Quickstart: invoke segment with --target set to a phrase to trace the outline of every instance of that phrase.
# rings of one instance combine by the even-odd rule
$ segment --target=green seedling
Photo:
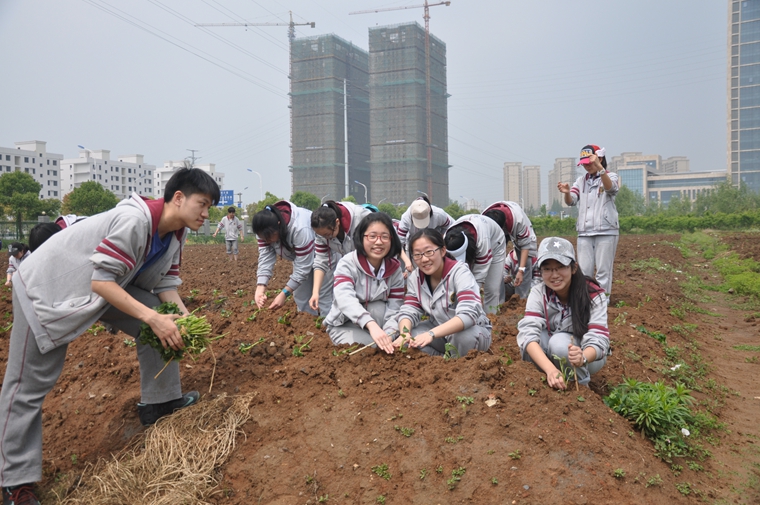
[[[315,328],[318,329],[322,329],[323,325],[323,322],[325,318],[325,316],[320,316],[315,319]]]
[[[385,496],[381,495],[376,498],[376,502],[379,504],[384,505],[386,502]]]
[[[464,404],[466,405],[470,405],[474,403],[474,398],[472,397],[457,396],[456,398],[459,402]]]
[[[388,471],[388,465],[384,463],[382,464],[371,467],[372,472],[384,479],[389,480],[391,479],[391,475]]]
[[[329,498],[329,494],[325,494],[327,495],[321,496],[318,499],[318,503],[324,503],[328,502]]]
[[[645,487],[656,486],[661,486],[663,482],[662,478],[657,473],[656,475],[648,479],[645,485]]]
[[[246,291],[242,289],[237,289],[234,294],[238,297],[241,298],[246,294]]]
[[[446,343],[444,347],[445,350],[444,355],[444,360],[448,360],[454,358],[458,358],[460,357],[459,353],[457,349],[454,345],[450,343]]]
[[[491,482],[494,485],[498,485],[498,479],[496,477],[492,477]]]
[[[582,396],[578,396],[577,399],[578,402],[585,402],[585,398]]]
[[[283,325],[290,326],[292,321],[291,318],[291,313],[290,311],[286,311],[279,319],[278,317],[278,323]]]
[[[296,357],[303,357],[303,352],[310,349],[309,345],[313,338],[313,337],[306,342],[305,343],[301,343],[306,336],[303,335],[295,337],[297,344],[293,347],[292,355]]]
[[[436,473],[442,474],[441,473],[443,472],[443,468],[442,466],[438,466],[436,469]]]
[[[128,347],[135,347],[136,345],[136,343],[134,339],[130,338],[125,338],[123,341],[124,345]]]
[[[411,436],[415,431],[414,429],[410,428],[400,427],[397,425],[393,427],[399,432],[406,437],[411,437]]]
[[[95,324],[97,325],[94,325],[86,331],[89,333],[96,336],[99,333],[105,331],[105,327],[104,326],[100,324]]]
[[[508,455],[511,459],[516,460],[520,459],[521,457],[521,452],[519,449],[515,451],[508,453]]]
[[[261,308],[254,310],[254,312],[246,319],[249,321],[255,321],[261,311],[265,309],[262,308]]]
[[[78,461],[78,457],[77,454],[71,454],[70,458],[71,458],[72,465],[77,465]]]
[[[198,294],[199,294],[199,290],[197,289],[192,289],[190,290],[190,294],[187,298],[188,303],[189,302],[193,302]]]
[[[466,467],[460,467],[460,468],[452,470],[451,478],[447,481],[447,485],[450,490],[454,490],[459,482],[466,471]]]
[[[528,393],[530,396],[534,396],[537,392],[538,391],[534,389],[530,389],[529,388]]]
[[[350,353],[355,350],[360,346],[357,344],[341,350],[333,350],[332,355],[334,356],[338,356],[350,354]]]
[[[259,344],[265,341],[265,340],[262,336],[257,342],[253,343],[240,343],[238,349],[241,354],[244,354],[248,352],[254,347]]]
[[[622,468],[618,468],[613,471],[613,476],[616,478],[621,479],[625,477],[625,472]]]
[[[678,464],[672,464],[671,467],[671,471],[673,472],[674,476],[678,476],[682,473],[683,469],[683,466]]]
[[[219,289],[214,289],[212,292],[212,297],[217,297],[221,292],[221,290]]]
[[[575,377],[574,367],[570,366],[567,366],[568,358],[559,357],[556,353],[553,357],[559,364],[560,370],[557,375],[556,378],[562,377],[565,384],[567,384],[569,380]]]
[[[220,311],[220,315],[225,318],[229,318],[232,314],[232,311],[227,309],[223,309]]]
[[[278,295],[278,294],[282,291],[278,289],[276,290],[269,290],[265,292],[265,296],[268,298],[274,297]]]
[[[427,470],[428,469],[424,468],[420,471],[420,475],[419,478],[420,480],[424,480],[427,475]]]
[[[213,303],[217,305],[221,305],[223,303],[227,300],[227,297],[221,297],[219,298],[214,300]]]

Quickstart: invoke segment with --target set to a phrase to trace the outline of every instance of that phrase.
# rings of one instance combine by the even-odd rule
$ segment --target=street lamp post
[[[356,180],[354,180],[354,183],[361,185],[364,189],[365,203],[368,203],[367,188],[368,187],[364,184]]]
[[[324,203],[325,199],[331,195],[329,193],[325,195],[321,198],[320,203],[320,204]]]
[[[250,169],[246,169],[246,170],[255,174],[258,175],[260,182],[260,201],[264,201],[263,190],[263,183],[261,175],[257,172],[249,168]]]

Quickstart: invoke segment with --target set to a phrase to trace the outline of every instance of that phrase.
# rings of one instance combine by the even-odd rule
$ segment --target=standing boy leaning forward
[[[237,262],[239,253],[237,241],[239,232],[240,234],[240,241],[243,242],[244,238],[243,224],[236,218],[236,208],[233,206],[229,206],[227,216],[223,217],[218,224],[217,228],[213,235],[215,238],[220,229],[225,229],[225,237],[226,249],[229,259]]]
[[[188,313],[178,293],[180,260],[187,229],[198,230],[208,216],[208,209],[220,198],[220,190],[214,179],[200,169],[181,168],[168,180],[164,200],[147,200],[135,194],[119,203],[114,209],[91,217],[52,236],[45,247],[40,248],[23,263],[13,277],[13,329],[11,334],[7,367],[0,397],[0,475],[4,504],[38,503],[30,483],[40,480],[42,475],[42,406],[44,398],[53,388],[63,368],[68,344],[99,319],[137,338],[141,322],[147,323],[165,346],[177,350],[184,345],[174,321],[179,315],[161,315],[151,308],[165,301],[175,302],[183,313]],[[154,424],[160,417],[198,402],[198,392],[182,393],[178,362],[173,360],[155,380],[164,363],[158,352],[138,341],[136,347],[140,367],[141,401],[137,407],[142,425]]]

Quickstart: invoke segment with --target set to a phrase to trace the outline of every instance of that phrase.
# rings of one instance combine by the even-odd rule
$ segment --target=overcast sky
[[[13,147],[15,141],[46,140],[48,151],[78,157],[77,144],[111,151],[112,160],[124,154],[144,154],[146,163],[158,165],[190,155],[187,149],[197,149],[202,163],[212,163],[226,175],[224,189],[243,190],[243,202],[259,200],[259,179],[245,168],[262,173],[264,190],[290,197],[287,28],[197,28],[193,24],[217,22],[285,23],[291,9],[297,22],[314,21],[317,28],[298,27],[297,37],[334,33],[367,50],[368,27],[416,21],[423,25],[422,8],[349,16],[355,10],[420,5],[423,0],[0,0],[0,146]],[[606,147],[608,156],[630,151],[690,158],[692,171],[726,170],[726,1],[711,0],[453,0],[450,6],[431,7],[431,32],[447,44],[450,186],[450,198],[461,201],[460,196],[489,202],[503,199],[503,163],[511,160],[542,167],[543,201],[547,198],[546,175],[557,157],[575,156],[587,142]]]

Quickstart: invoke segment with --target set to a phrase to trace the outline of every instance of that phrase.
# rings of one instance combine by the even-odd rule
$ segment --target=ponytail
[[[576,271],[572,274],[569,295],[569,303],[571,311],[574,341],[580,342],[583,337],[588,331],[592,301],[592,295],[596,294],[603,295],[603,290],[595,279],[584,274],[578,264],[573,261],[569,266]]]
[[[315,210],[312,212],[311,221],[311,226],[314,230],[322,228],[326,228],[334,231],[336,226],[335,222],[341,218],[342,214],[339,204],[332,200],[328,200]]]
[[[289,243],[288,236],[288,225],[279,209],[274,205],[267,205],[265,209],[255,214],[252,220],[252,227],[254,234],[266,240],[270,236],[275,233],[279,233],[279,241],[282,246],[292,254],[294,251],[293,246]]]
[[[448,251],[455,251],[463,246],[466,236],[467,242],[465,261],[472,270],[477,250],[476,240],[469,228],[462,225],[461,223],[448,229],[444,238],[445,242],[445,246]]]

